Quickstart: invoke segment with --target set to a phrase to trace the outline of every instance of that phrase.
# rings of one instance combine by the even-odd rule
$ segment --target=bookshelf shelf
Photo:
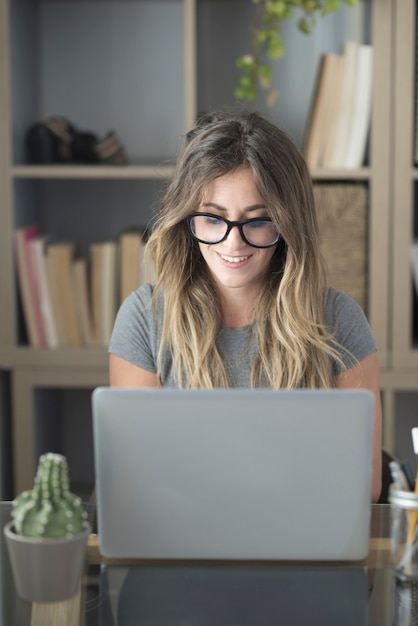
[[[13,370],[16,368],[32,368],[41,369],[47,367],[67,368],[70,372],[74,367],[78,370],[88,370],[92,368],[101,368],[103,372],[103,380],[107,380],[108,356],[107,351],[105,347],[92,348],[88,347],[79,348],[39,349],[26,347],[16,348],[4,348],[0,354],[0,369],[7,370]]]
[[[312,178],[315,180],[330,180],[353,181],[366,181],[370,180],[372,174],[372,170],[369,166],[357,169],[318,169],[316,168],[311,171]]]
[[[16,348],[10,351],[9,358],[15,367],[46,367],[53,366],[69,368],[81,368],[102,367],[105,373],[108,365],[108,356],[106,347],[99,347],[95,348],[89,347],[84,347],[80,348],[62,348],[52,349]]]
[[[418,379],[418,352],[416,344],[418,335],[418,296],[414,291],[412,277],[412,267],[410,255],[412,242],[417,236],[418,221],[417,204],[417,190],[418,170],[412,161],[417,140],[415,123],[417,111],[416,84],[415,75],[416,71],[417,39],[416,33],[417,17],[417,6],[415,0],[406,0],[395,4],[395,44],[394,93],[396,94],[394,108],[394,165],[393,188],[393,290],[392,299],[393,321],[392,327],[393,363],[394,368],[414,368]]]
[[[174,170],[173,166],[147,165],[103,166],[48,166],[22,165],[11,167],[11,175],[17,179],[113,179],[117,180],[132,179],[162,179],[171,177]],[[369,180],[371,175],[371,167],[365,167],[358,169],[312,169],[312,178],[316,180]],[[418,176],[418,172],[414,173]]]
[[[38,166],[32,165],[12,166],[11,171],[11,175],[17,179],[106,179],[110,180],[139,179],[162,179],[170,177],[174,171],[172,166],[151,165],[97,166]]]

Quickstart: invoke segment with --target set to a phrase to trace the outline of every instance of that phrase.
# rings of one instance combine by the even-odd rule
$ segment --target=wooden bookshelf
[[[117,198],[132,185],[136,186],[129,221],[149,219],[164,181],[171,176],[179,140],[203,111],[233,104],[232,92],[238,78],[234,62],[248,43],[249,18],[253,9],[249,0],[175,0],[168,2],[137,0],[127,3],[110,0],[104,3],[0,0],[0,223],[0,301],[0,367],[11,375],[14,430],[15,490],[19,491],[31,482],[35,450],[33,426],[37,418],[35,389],[88,387],[107,382],[107,352],[105,347],[60,348],[55,350],[29,348],[22,337],[11,233],[27,220],[39,220],[46,232],[51,224],[63,224],[64,235],[73,238],[72,225],[66,214],[74,199],[74,223],[85,217],[88,223],[87,244],[96,240],[95,224],[111,223],[115,235],[130,224]],[[412,161],[415,43],[415,0],[365,0],[363,9],[370,14],[371,32],[364,35],[374,46],[373,97],[368,162],[357,169],[313,169],[312,178],[318,182],[357,182],[368,185],[367,312],[379,348],[385,415],[385,444],[390,450],[394,445],[395,411],[394,394],[406,388],[418,389],[418,350],[410,343],[411,315],[410,271],[407,260],[413,210],[413,184],[418,178],[417,170]],[[111,129],[120,134],[130,160],[125,166],[27,165],[23,150],[25,130],[42,116],[62,114],[80,127],[101,134]],[[314,69],[321,46],[335,46],[333,52],[342,52],[336,39],[332,20],[330,26],[309,36],[297,35],[277,76],[279,87],[292,76],[308,72],[308,81],[301,78],[296,102],[308,105]],[[282,98],[271,111],[258,101],[257,108],[284,127],[294,138],[306,121],[298,108],[290,107],[296,119],[287,119],[286,95],[282,89]],[[104,30],[98,51],[82,42],[90,23]],[[65,38],[68,16],[80,24],[76,50]],[[127,35],[118,40],[117,49],[107,50],[104,43],[116,34],[116,21],[124,26]],[[87,214],[82,194],[94,192],[100,200]],[[57,200],[61,187],[72,196],[62,207]],[[108,10],[118,11],[118,18],[111,26],[107,20]],[[337,19],[349,22],[347,6]],[[63,54],[65,44],[71,54]]]

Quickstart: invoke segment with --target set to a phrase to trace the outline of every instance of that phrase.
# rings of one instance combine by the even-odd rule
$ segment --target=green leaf
[[[254,34],[254,36],[253,41],[255,46],[258,46],[260,44],[265,42],[267,38],[267,32],[264,30],[257,30]]]
[[[245,91],[239,87],[234,89],[233,94],[235,99],[240,100],[245,99]]]
[[[275,59],[283,57],[285,53],[285,48],[282,39],[280,35],[276,33],[276,35],[269,40],[267,46],[267,54],[273,59]]]
[[[299,19],[298,24],[298,29],[305,34],[310,34],[311,31],[309,22],[306,17],[303,17]]]
[[[256,60],[254,56],[249,54],[247,54],[240,57],[236,60],[236,67],[242,71],[246,71],[250,70],[255,67],[256,63]]]
[[[246,89],[253,86],[254,81],[251,75],[246,75],[241,78],[240,82],[241,88],[242,86],[245,90]]]
[[[259,66],[258,71],[258,75],[260,84],[263,89],[266,90],[270,87],[271,84],[272,70],[270,66],[266,64],[263,64]]]
[[[336,11],[340,8],[340,4],[341,4],[340,0],[325,0],[324,5],[321,12],[321,15],[325,15],[331,12],[335,12]]]
[[[257,91],[255,87],[253,88],[249,88],[247,89],[238,87],[234,91],[234,95],[236,99],[243,100],[248,100],[250,101],[255,99]]]
[[[259,76],[265,78],[270,79],[272,75],[272,69],[270,65],[266,64],[260,64],[258,70]]]
[[[259,79],[260,85],[263,88],[261,89],[267,90],[271,86],[271,82],[270,78],[261,77],[260,75]]]
[[[278,94],[277,90],[269,90],[266,97],[266,103],[268,107],[272,107],[275,103],[277,100]]]
[[[301,5],[301,9],[302,7],[306,14],[307,13],[313,14],[313,12],[319,10],[322,6],[322,0],[302,0]]]
[[[265,7],[266,15],[267,19],[271,19],[278,20],[282,19],[288,16],[287,14],[289,10],[288,3],[283,0],[276,0],[274,1],[266,2]]]

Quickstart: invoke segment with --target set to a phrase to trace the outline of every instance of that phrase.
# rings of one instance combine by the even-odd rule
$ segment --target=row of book
[[[76,253],[76,243],[72,241],[54,241],[53,237],[42,234],[38,224],[15,229],[15,254],[18,284],[29,345],[33,347],[56,348],[66,346],[74,347],[108,345],[117,311],[122,301],[142,283],[155,282],[155,275],[152,263],[145,254],[144,229],[133,228],[123,231],[117,239],[91,243],[88,257],[79,257]]]
[[[345,168],[349,169],[362,167],[365,159],[371,118],[373,71],[373,50],[372,45],[346,41],[342,54],[326,53],[321,56],[310,108],[303,149],[305,158],[310,168]]]

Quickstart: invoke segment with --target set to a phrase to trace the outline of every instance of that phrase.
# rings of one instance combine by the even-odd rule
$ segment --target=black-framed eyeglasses
[[[244,242],[253,247],[260,248],[268,248],[276,245],[280,237],[279,231],[275,225],[269,217],[263,217],[253,218],[239,222],[237,221],[231,221],[221,216],[202,212],[195,212],[185,218],[192,236],[198,241],[207,244],[216,244],[225,240],[233,227],[237,227]]]

